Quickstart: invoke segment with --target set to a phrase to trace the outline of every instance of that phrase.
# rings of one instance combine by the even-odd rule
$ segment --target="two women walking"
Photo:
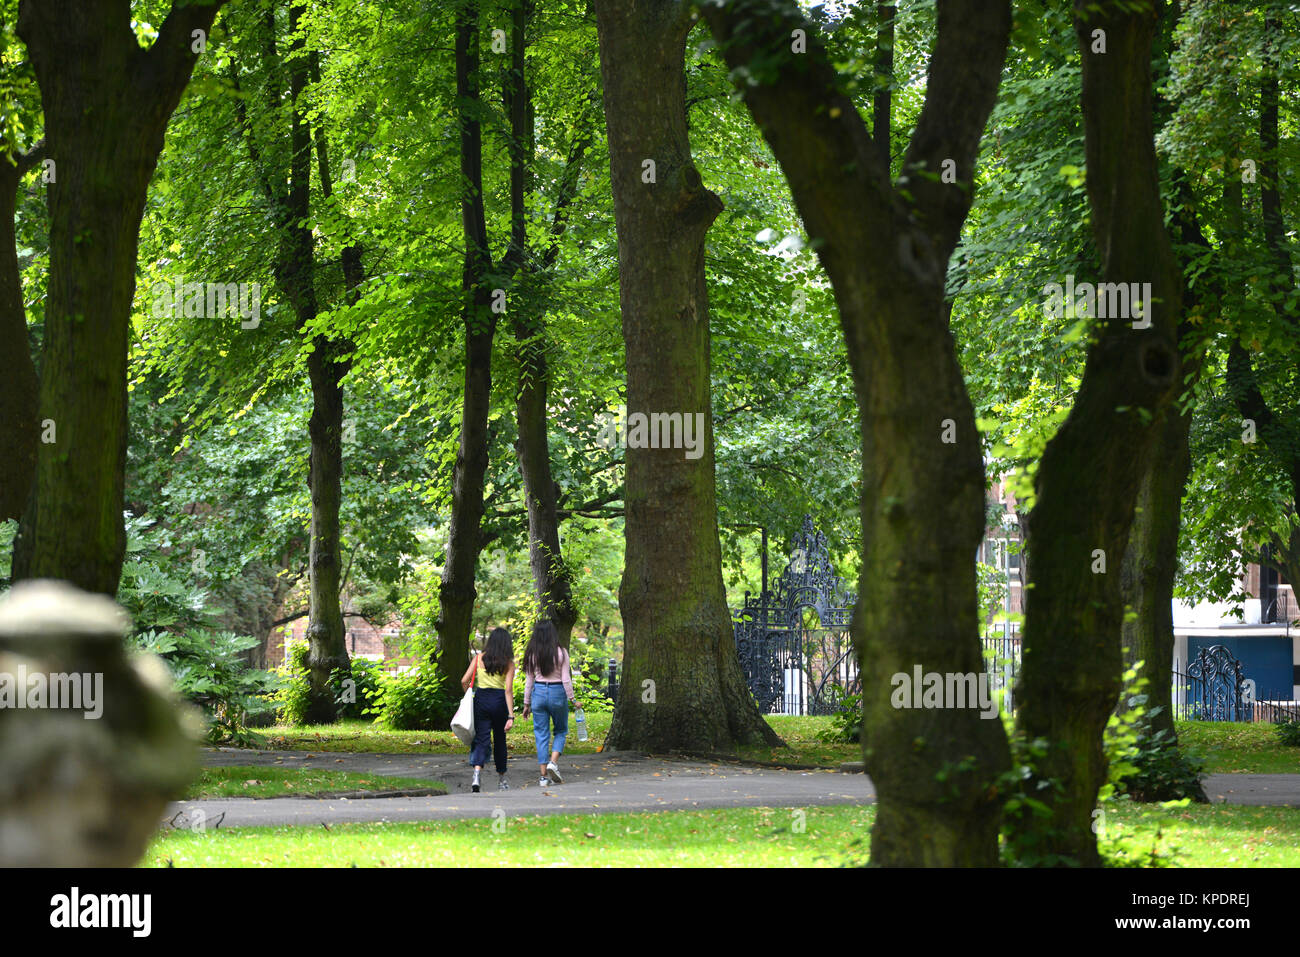
[[[523,656],[525,676],[524,717],[534,715],[534,733],[539,769],[539,786],[562,783],[563,779],[557,764],[567,736],[569,702],[576,704],[568,653],[559,643],[557,630],[549,619],[536,624]],[[474,700],[475,739],[470,758],[474,771],[472,790],[479,793],[481,771],[487,760],[490,738],[501,790],[508,790],[506,733],[514,724],[513,682],[516,668],[510,635],[504,628],[496,628],[490,633],[483,652],[475,657],[462,679],[462,689],[468,689],[473,684],[476,689]]]

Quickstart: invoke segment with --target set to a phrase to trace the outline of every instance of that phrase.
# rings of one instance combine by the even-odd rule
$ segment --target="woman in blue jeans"
[[[474,767],[472,792],[480,793],[480,773],[488,755],[489,735],[492,740],[496,769],[499,775],[498,790],[508,790],[506,733],[513,725],[513,683],[515,671],[512,640],[506,628],[495,628],[490,634],[482,654],[475,657],[462,679],[462,689],[467,691],[473,681],[476,689],[474,699],[475,738],[470,760]]]
[[[541,786],[562,783],[563,779],[556,763],[562,753],[567,732],[569,702],[576,702],[573,690],[568,652],[559,645],[558,634],[552,621],[545,619],[536,624],[523,656],[523,664],[526,678],[524,704],[524,717],[534,714],[534,728]],[[554,728],[554,742],[551,735],[552,724]]]

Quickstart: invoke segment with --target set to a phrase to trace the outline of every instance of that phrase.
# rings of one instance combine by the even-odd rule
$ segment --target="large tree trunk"
[[[477,596],[475,579],[482,538],[480,525],[484,510],[484,487],[488,458],[488,417],[490,401],[492,333],[470,334],[467,330],[465,348],[465,373],[459,446],[453,475],[452,506],[446,559],[439,590],[440,610],[436,626],[440,639],[437,665],[441,680],[448,690],[454,692],[468,662],[474,603]],[[467,280],[467,294],[472,295],[466,310],[467,324],[473,321],[473,313],[486,314],[489,310],[487,295],[471,289]]]
[[[490,278],[493,269],[486,228],[482,184],[482,144],[478,110],[479,90],[479,16],[477,3],[464,3],[456,17],[457,100],[461,130],[462,220],[465,243],[462,285],[465,332],[465,371],[459,446],[453,475],[452,506],[445,564],[439,590],[440,608],[436,628],[440,637],[437,666],[440,682],[453,697],[459,697],[460,678],[467,665],[474,603],[477,596],[475,578],[482,541],[481,524],[488,457],[492,346],[496,325]]]
[[[332,670],[350,668],[340,598],[342,567],[340,540],[343,396],[340,381],[347,368],[338,362],[339,346],[324,336],[314,334],[307,364],[314,406],[309,421],[309,486],[312,508],[309,554],[309,607],[308,642],[309,698],[305,719],[310,724],[334,723],[339,711],[328,679]],[[278,278],[294,308],[299,335],[306,335],[317,315],[315,238],[307,222],[311,214],[312,133],[304,99],[312,59],[303,55],[304,42],[298,31],[303,5],[293,2],[289,8],[289,27],[293,36],[288,66],[291,97],[290,174],[281,229],[284,236]]]
[[[520,378],[516,404],[518,435],[516,450],[525,486],[529,531],[529,556],[541,615],[553,619],[562,645],[567,648],[577,616],[573,602],[571,573],[562,558],[557,510],[558,488],[551,474],[547,425],[548,373],[542,323],[520,323],[515,325],[515,334],[520,343]]]
[[[36,161],[33,154],[19,155],[12,164],[0,151],[0,354],[9,358],[6,373],[0,384],[0,520],[22,518],[35,474],[39,428],[37,416],[39,383],[28,342],[27,326],[17,254],[14,226],[17,190],[21,176]]]
[[[308,724],[334,723],[339,712],[328,677],[334,669],[350,670],[340,596],[342,576],[340,514],[342,495],[342,436],[344,409],[343,389],[340,382],[348,367],[338,360],[338,346],[323,336],[317,336],[307,362],[311,382],[313,406],[309,422],[310,451],[309,484],[312,508],[309,556],[309,622],[307,632],[311,692],[305,718]]]
[[[342,440],[344,401],[341,381],[347,372],[351,343],[309,331],[318,313],[315,241],[310,225],[313,130],[303,100],[310,74],[318,71],[316,54],[304,55],[304,41],[298,30],[304,5],[293,2],[289,8],[290,50],[295,54],[286,61],[291,98],[288,178],[283,180],[263,158],[242,97],[236,101],[236,110],[265,197],[272,210],[277,229],[276,282],[294,311],[296,333],[312,338],[306,362],[312,394],[312,411],[308,425],[309,451],[308,485],[312,506],[309,544],[307,655],[309,697],[304,720],[314,725],[336,722],[338,710],[328,678],[333,670],[350,670],[340,593],[342,573],[340,517],[342,494]],[[274,6],[264,9],[264,56],[274,78],[282,67],[277,42]],[[348,300],[354,302],[362,276],[359,247],[349,247],[343,251],[343,268]],[[315,141],[322,194],[330,197],[332,188],[324,131],[317,128]],[[232,63],[233,81],[238,88],[238,70]]]
[[[738,745],[780,743],[753,703],[740,668],[722,577],[716,512],[711,403],[709,319],[703,255],[705,233],[723,206],[692,164],[686,124],[683,65],[685,42],[693,20],[687,3],[660,0],[635,4],[605,0],[596,4],[620,267],[620,294],[626,355],[628,413],[677,413],[701,423],[699,457],[687,458],[683,448],[626,449],[626,555],[619,604],[625,628],[624,679],[606,743],[611,749],[731,751]]]
[[[310,454],[309,483],[312,505],[312,517],[309,562],[310,579],[308,640],[311,693],[306,714],[307,723],[334,723],[339,711],[328,678],[335,669],[350,673],[341,595],[342,579],[341,514],[343,471],[342,440],[345,410],[344,391],[341,381],[350,369],[351,342],[316,335],[307,362],[313,401],[309,422]],[[295,186],[301,177],[305,195],[290,191],[291,213],[304,203],[309,205],[310,137],[305,118],[298,127],[296,118],[293,136]],[[341,250],[346,301],[356,303],[364,277],[360,246],[352,243]],[[322,196],[328,199],[333,191],[324,126],[319,121],[315,127],[315,142]],[[312,264],[308,274],[314,277],[314,240],[308,229],[293,232],[300,256]],[[296,61],[291,78],[296,102],[306,82],[301,60]],[[314,289],[304,299],[314,315],[316,304]],[[320,80],[315,52],[309,61],[316,80]],[[290,20],[295,30],[299,12],[296,6]]]
[[[524,484],[529,532],[529,555],[540,615],[551,619],[557,627],[561,644],[567,648],[577,616],[573,602],[571,573],[563,560],[559,536],[558,489],[551,472],[547,423],[549,372],[546,354],[544,305],[550,270],[558,254],[558,241],[566,225],[565,213],[577,190],[577,178],[589,138],[580,133],[564,170],[552,220],[550,246],[540,258],[529,253],[525,203],[536,153],[531,90],[526,81],[527,31],[535,5],[529,0],[520,0],[513,9],[512,69],[505,89],[505,104],[511,120],[511,198],[512,242],[506,265],[518,268],[520,280],[511,310],[513,331],[521,353],[516,401],[517,442],[516,452]]]
[[[191,50],[192,30],[208,31],[223,0],[175,7],[165,20],[151,49],[142,50],[133,31],[128,0],[94,3],[23,0],[17,29],[27,46],[41,89],[49,157],[55,161],[54,178],[47,186],[50,212],[50,264],[40,390],[40,418],[52,420],[55,440],[38,445],[35,488],[15,550],[15,577],[60,578],[92,592],[116,594],[125,546],[123,517],[127,422],[127,358],[139,230],[148,185],[161,152],[166,125],[190,77],[197,55]]]
[[[1157,427],[1156,437],[1143,463],[1132,528],[1120,575],[1120,585],[1124,603],[1131,613],[1122,624],[1121,638],[1129,666],[1144,662],[1138,676],[1147,678],[1147,714],[1142,723],[1143,736],[1167,732],[1173,742],[1177,741],[1173,718],[1171,673],[1174,643],[1172,611],[1180,529],[1182,497],[1191,468],[1189,441],[1191,409],[1184,414],[1171,404]]]
[[[1188,319],[1194,314],[1217,314],[1223,291],[1221,276],[1212,271],[1194,289],[1185,289],[1185,308],[1179,324],[1179,346],[1183,364],[1182,386],[1184,397],[1169,406],[1158,424],[1155,440],[1143,462],[1140,485],[1130,537],[1121,572],[1121,588],[1129,613],[1122,627],[1122,642],[1128,666],[1144,663],[1139,675],[1148,679],[1146,713],[1138,728],[1142,741],[1163,733],[1171,744],[1177,744],[1172,697],[1172,665],[1174,642],[1172,606],[1177,573],[1182,499],[1192,466],[1190,439],[1193,394],[1203,370],[1206,340],[1202,327]],[[1180,181],[1174,222],[1183,243],[1208,251],[1212,248],[1200,228],[1195,212],[1195,198],[1185,179]],[[1193,261],[1184,260],[1181,267],[1185,277]],[[1198,787],[1198,800],[1207,800]],[[1122,699],[1121,711],[1128,706]]]
[[[1028,528],[1028,550],[1032,560],[1018,720],[1027,739],[1045,738],[1048,744],[1026,788],[1047,805],[1051,816],[1017,815],[1011,825],[1021,848],[1049,863],[1100,864],[1092,822],[1098,791],[1107,776],[1102,734],[1121,690],[1124,603],[1120,572],[1142,483],[1142,468],[1158,437],[1158,424],[1182,379],[1176,332],[1181,312],[1181,276],[1165,227],[1153,141],[1151,51],[1158,13],[1125,3],[1076,0],[1076,30],[1083,53],[1082,88],[1089,198],[1104,280],[1113,283],[1151,282],[1151,301],[1144,309],[1149,328],[1136,329],[1128,316],[1098,320],[1098,338],[1090,348],[1081,387],[1072,412],[1044,452],[1036,479],[1037,498]],[[1105,30],[1106,52],[1093,52],[1095,29]]]
[[[750,67],[752,81],[740,89],[780,164],[835,292],[859,404],[863,447],[861,514],[864,556],[854,635],[862,666],[864,759],[879,797],[870,853],[873,865],[986,866],[998,863],[998,777],[1011,763],[1001,723],[974,706],[927,709],[894,704],[894,676],[927,673],[977,675],[982,672],[974,556],[984,531],[984,476],[979,437],[952,340],[944,296],[946,267],[967,213],[980,136],[994,101],[1010,28],[1010,5],[950,1],[938,7],[938,35],[927,82],[927,98],[902,165],[901,190],[894,190],[881,144],[872,139],[816,36],[791,3],[772,14],[767,3],[730,3],[703,9],[730,67]],[[791,52],[794,30],[806,32],[807,52]],[[882,139],[888,110],[876,110]]]

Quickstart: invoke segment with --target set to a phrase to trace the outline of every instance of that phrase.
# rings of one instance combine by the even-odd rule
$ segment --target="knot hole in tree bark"
[[[1139,350],[1139,360],[1143,374],[1153,386],[1166,386],[1172,383],[1175,373],[1176,363],[1173,351],[1167,343],[1160,340],[1144,342]]]

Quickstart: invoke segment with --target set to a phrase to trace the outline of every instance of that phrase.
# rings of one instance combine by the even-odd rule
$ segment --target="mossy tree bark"
[[[440,638],[437,659],[438,680],[453,700],[460,696],[460,680],[468,661],[474,602],[477,596],[475,578],[483,537],[481,523],[484,510],[485,477],[488,463],[492,348],[498,314],[492,308],[494,282],[494,267],[488,241],[483,195],[480,88],[479,9],[476,2],[464,2],[456,9],[455,44],[457,99],[460,128],[460,162],[463,185],[461,204],[465,249],[462,274],[463,316],[465,331],[465,363],[460,436],[453,477],[448,546],[440,588],[440,611],[435,626]]]
[[[342,437],[345,407],[342,379],[348,371],[352,344],[310,330],[319,312],[315,239],[310,225],[313,131],[304,95],[317,59],[305,51],[305,41],[298,28],[305,5],[298,1],[289,5],[290,56],[282,60],[277,46],[275,8],[267,7],[262,21],[265,66],[273,84],[286,69],[290,96],[287,177],[283,178],[263,159],[243,101],[236,107],[251,155],[277,229],[277,251],[274,267],[275,280],[294,311],[296,334],[311,338],[306,363],[312,395],[312,410],[308,423],[309,453],[308,485],[311,501],[307,642],[309,698],[304,719],[311,724],[335,723],[339,712],[329,678],[334,670],[350,671],[341,601],[342,570],[340,513],[342,501]],[[362,279],[360,249],[352,246],[343,255],[346,295],[352,299]],[[321,191],[328,198],[332,187],[323,130],[317,127],[315,140]]]
[[[0,502],[0,520],[21,518],[27,503],[35,473],[39,429],[37,416],[39,384],[28,341],[27,324],[14,228],[17,192],[21,179],[44,155],[44,147],[39,147],[9,159],[0,139],[0,354],[9,358],[6,374],[0,384]]]
[[[532,169],[536,152],[531,91],[526,78],[527,35],[535,5],[529,0],[520,0],[512,11],[512,65],[505,92],[505,106],[511,122],[511,250],[507,257],[518,266],[510,312],[512,328],[519,350],[519,370],[516,396],[517,456],[524,484],[529,535],[529,557],[540,615],[555,622],[561,643],[566,649],[578,614],[573,602],[572,575],[563,558],[559,534],[558,487],[551,472],[547,408],[549,389],[545,311],[551,273],[558,256],[560,239],[567,225],[567,212],[577,192],[579,172],[590,141],[589,133],[578,132],[562,175],[549,228],[549,242],[540,254],[529,246],[525,200],[533,184]]]
[[[1143,739],[1163,734],[1174,745],[1178,744],[1172,704],[1172,664],[1174,645],[1172,606],[1177,573],[1183,497],[1192,466],[1190,439],[1193,407],[1192,396],[1201,377],[1207,343],[1203,330],[1207,314],[1217,314],[1224,287],[1216,269],[1209,269],[1195,289],[1184,288],[1184,308],[1178,331],[1183,370],[1179,401],[1169,405],[1157,425],[1156,439],[1143,461],[1140,485],[1129,542],[1121,571],[1121,589],[1129,611],[1121,631],[1128,666],[1144,663],[1138,675],[1147,679],[1145,713],[1138,730]],[[1178,205],[1173,220],[1183,245],[1208,251],[1212,249],[1195,216],[1195,199],[1185,178],[1179,184]],[[1193,263],[1183,259],[1181,269],[1185,277]],[[1203,790],[1197,796],[1205,801]]]
[[[166,126],[190,78],[198,56],[192,47],[194,30],[208,31],[223,0],[174,5],[148,50],[141,47],[133,31],[129,0],[88,4],[70,0],[22,0],[17,31],[26,44],[41,91],[48,157],[54,161],[54,176],[46,186],[50,213],[50,261],[38,415],[53,422],[55,440],[38,444],[34,484],[15,549],[14,578],[61,578],[91,592],[116,595],[125,548],[123,518],[127,423],[127,358],[140,224],[149,183],[162,148]]]
[[[1189,441],[1191,410],[1181,411],[1171,404],[1156,427],[1157,434],[1143,462],[1132,527],[1120,575],[1120,585],[1124,602],[1130,612],[1122,625],[1121,637],[1128,665],[1143,664],[1138,676],[1147,678],[1145,714],[1142,724],[1143,736],[1166,732],[1176,744],[1177,738],[1173,720],[1171,672],[1174,642],[1172,607],[1177,566],[1177,551],[1181,522],[1181,501],[1191,468]]]
[[[1120,315],[1098,320],[1077,399],[1065,423],[1045,449],[1036,479],[1036,500],[1028,527],[1028,550],[1032,560],[1018,716],[1019,729],[1030,739],[1044,738],[1048,747],[1027,784],[1027,792],[1047,805],[1050,816],[1016,815],[1010,823],[1019,848],[1047,863],[1100,864],[1092,823],[1098,790],[1107,778],[1102,732],[1118,703],[1122,670],[1121,641],[1125,607],[1120,572],[1142,487],[1143,466],[1159,438],[1159,424],[1182,379],[1177,333],[1181,310],[1181,273],[1165,228],[1153,139],[1151,50],[1159,15],[1153,3],[1076,1],[1075,22],[1082,55],[1082,103],[1092,224],[1106,283],[1151,282],[1151,299],[1140,322]],[[1105,52],[1099,52],[1097,30],[1104,31]]]
[[[889,110],[876,105],[877,137],[871,137],[811,25],[792,3],[735,2],[702,7],[729,66],[750,71],[741,92],[787,177],[797,206],[834,288],[858,397],[863,445],[861,516],[865,547],[854,635],[862,667],[864,760],[879,797],[870,855],[875,865],[986,866],[998,863],[998,776],[1009,767],[1008,745],[1000,721],[983,720],[977,708],[927,709],[894,707],[892,675],[925,672],[977,674],[983,671],[973,556],[984,531],[984,475],[979,436],[950,333],[944,293],[947,264],[970,206],[973,172],[982,130],[993,105],[1010,31],[1010,5],[1003,3],[939,2],[937,41],[930,62],[926,100],[894,187],[884,149]],[[794,31],[804,31],[806,53],[793,48]]]
[[[780,742],[756,708],[741,671],[723,584],[717,523],[711,405],[709,316],[704,266],[704,236],[723,206],[693,166],[687,132],[683,64],[686,38],[694,20],[688,3],[662,0],[634,3],[601,0],[596,6],[620,268],[620,296],[626,356],[628,413],[679,413],[684,417],[703,416],[702,455],[689,460],[682,448],[626,448],[626,558],[619,599],[625,634],[622,688],[607,741],[610,748],[655,751],[732,751],[739,745]]]

